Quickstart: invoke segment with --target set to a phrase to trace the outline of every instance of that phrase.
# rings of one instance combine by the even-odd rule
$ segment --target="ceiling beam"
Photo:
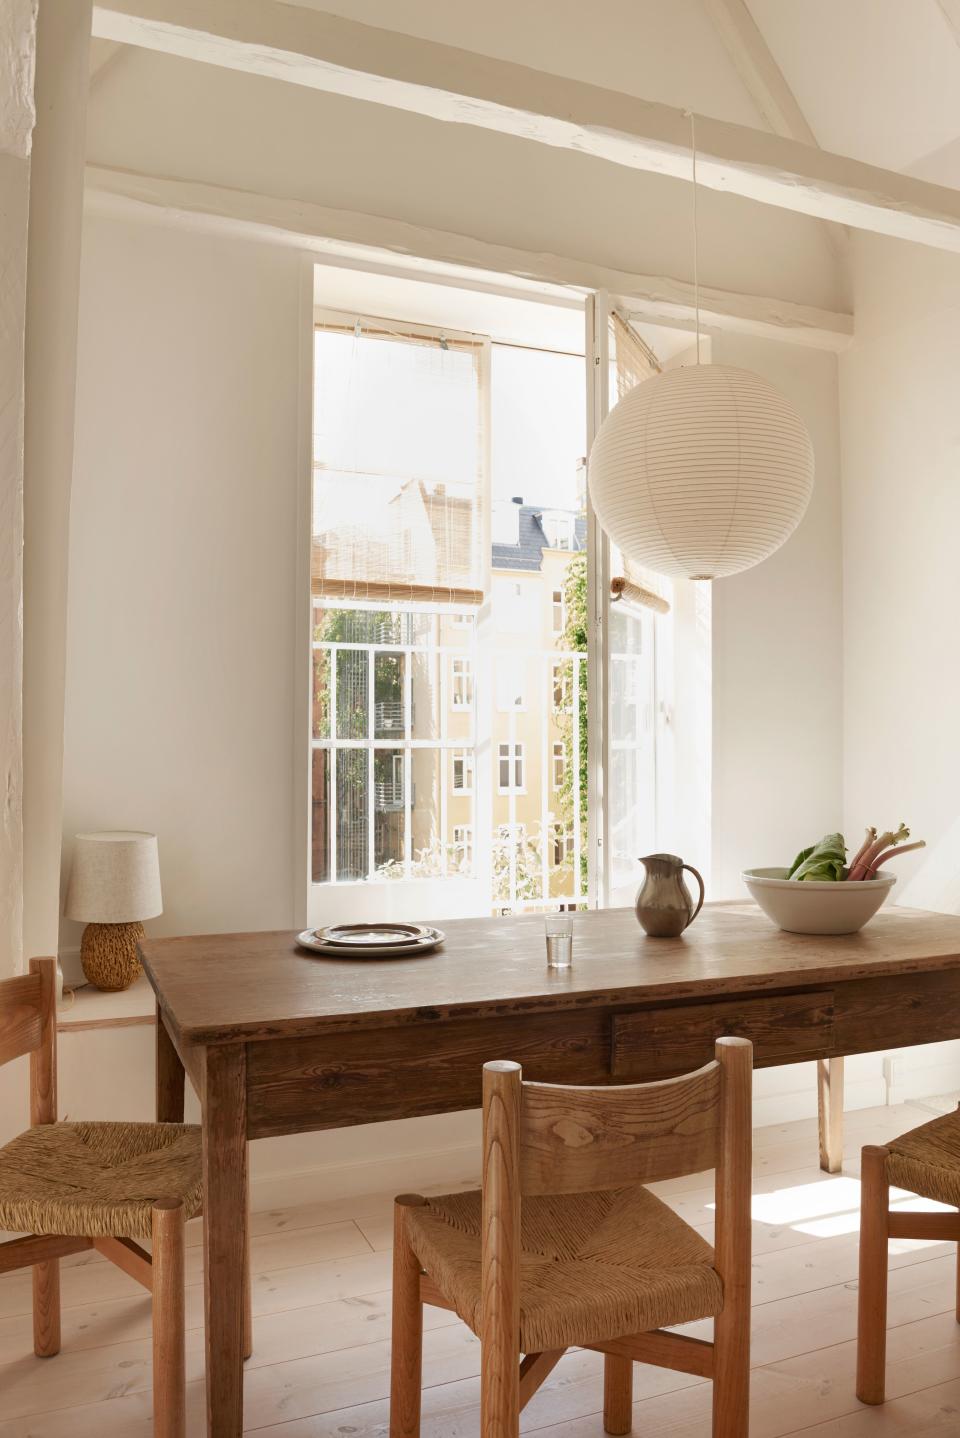
[[[102,41],[96,49],[92,48],[89,67],[89,83],[91,91],[98,88],[109,70],[113,69],[119,60],[125,55],[129,55],[129,49],[120,42],[110,41]]]
[[[817,139],[748,7],[746,0],[703,0],[706,12],[743,84],[766,126],[773,133],[819,149]],[[838,226],[825,223],[824,234],[836,258],[843,260],[846,248],[846,230]]]
[[[818,142],[771,51],[744,0],[703,0],[704,6],[743,84],[769,130],[782,137],[792,139],[812,147],[818,147]]]
[[[579,258],[522,250],[453,233],[416,226],[397,219],[325,207],[309,202],[88,164],[86,174],[87,191],[95,207],[126,210],[148,207],[162,211],[176,223],[308,250],[329,261],[364,268],[383,268],[445,283],[499,291],[513,278],[519,292],[576,304],[588,293],[604,289],[621,298],[632,315],[692,331],[695,321],[694,286],[677,278],[629,273]],[[835,351],[847,348],[853,336],[853,316],[776,299],[700,286],[700,309],[703,328],[749,334]]]
[[[955,42],[960,44],[960,0],[936,0]]]
[[[98,0],[93,9],[95,35],[412,112],[443,121],[466,124],[572,151],[634,169],[690,179],[690,119],[685,111],[452,47],[369,26],[281,0]],[[943,249],[960,251],[960,193],[744,126],[697,116],[698,174],[703,185],[764,203]]]

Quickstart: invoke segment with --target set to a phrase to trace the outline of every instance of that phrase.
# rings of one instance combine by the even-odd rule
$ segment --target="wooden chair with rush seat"
[[[436,1198],[404,1195],[396,1200],[390,1438],[419,1438],[423,1303],[455,1310],[481,1340],[481,1438],[517,1438],[520,1412],[571,1345],[604,1353],[604,1429],[612,1435],[631,1432],[634,1360],[713,1378],[713,1438],[747,1438],[749,1418],[751,1223],[751,1107],[752,1045],[745,1039],[721,1038],[712,1062],[690,1075],[644,1085],[598,1088],[525,1083],[518,1063],[488,1062],[483,1073],[482,1190]],[[716,1234],[715,1249],[643,1185],[716,1168]],[[714,1319],[713,1343],[663,1330],[709,1316]]]
[[[883,1146],[865,1146],[862,1151],[861,1176],[861,1215],[858,1302],[857,1397],[864,1403],[875,1405],[885,1402],[888,1265],[888,1239],[897,1237],[960,1242],[960,1214],[953,1212],[890,1211],[889,1190],[893,1186],[955,1208],[960,1207],[960,1110],[931,1120]],[[957,1318],[960,1323],[960,1250],[958,1246],[957,1291]]]
[[[52,1357],[60,1351],[60,1258],[94,1247],[153,1293],[154,1434],[159,1438],[185,1438],[184,1226],[202,1207],[200,1127],[182,1124],[57,1122],[55,959],[32,959],[29,974],[0,982],[0,1064],[30,1054],[30,1128],[0,1149],[0,1229],[27,1235],[0,1244],[0,1273],[32,1265],[34,1349],[38,1357]],[[145,1238],[152,1240],[152,1257],[135,1240]]]

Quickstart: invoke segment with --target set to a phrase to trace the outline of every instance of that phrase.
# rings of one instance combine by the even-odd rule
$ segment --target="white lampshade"
[[[85,922],[104,923],[130,923],[160,915],[162,908],[157,835],[136,831],[106,831],[76,835],[73,863],[68,885],[64,912],[67,917]]]
[[[797,526],[807,508],[813,485],[813,449],[806,427],[785,397],[761,376],[738,368],[705,363],[660,373],[632,388],[602,423],[591,451],[588,474],[590,496],[600,524],[624,555],[665,576],[716,580],[758,564],[781,546]]]

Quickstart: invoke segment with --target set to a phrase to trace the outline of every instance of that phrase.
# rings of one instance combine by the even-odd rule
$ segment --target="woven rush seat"
[[[618,1191],[524,1198],[521,1213],[520,1306],[520,1352],[533,1353],[604,1340],[717,1315],[724,1305],[723,1288],[709,1243],[643,1186]],[[422,1264],[455,1310],[476,1334],[480,1331],[481,1291],[481,1193],[476,1191],[429,1198],[422,1207],[406,1209],[411,1246]]]
[[[0,1149],[0,1227],[12,1232],[102,1238],[112,1237],[141,1238],[151,1237],[152,1207],[157,1200],[181,1200],[186,1220],[201,1212],[201,1129],[194,1125],[96,1122],[58,1123],[34,1126]]]
[[[953,1112],[921,1125],[889,1143],[886,1164],[887,1179],[892,1185],[951,1206],[960,1207],[960,1112]]]

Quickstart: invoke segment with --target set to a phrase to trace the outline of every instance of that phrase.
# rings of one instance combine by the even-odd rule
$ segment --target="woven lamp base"
[[[91,984],[104,991],[117,991],[126,989],[141,975],[142,969],[137,953],[137,942],[144,937],[144,925],[140,922],[122,923],[89,923],[84,930],[81,941],[81,962],[84,975]]]

